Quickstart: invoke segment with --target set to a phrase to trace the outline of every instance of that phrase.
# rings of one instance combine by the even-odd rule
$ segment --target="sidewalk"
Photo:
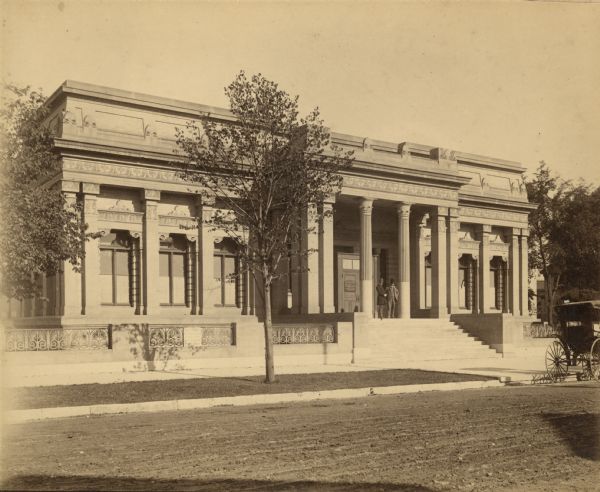
[[[349,364],[276,365],[276,374],[298,374],[336,372],[363,371],[382,369],[415,369],[487,376],[525,383],[530,382],[533,375],[545,372],[544,360],[540,357],[513,357],[500,359],[481,359],[404,361],[391,359],[379,360],[370,360]],[[104,384],[121,382],[166,380],[175,379],[227,377],[258,376],[264,374],[264,367],[260,366],[250,367],[209,368],[182,370],[89,373],[54,374],[30,376],[21,376],[16,367],[4,367],[5,372],[3,386],[8,387],[24,387],[66,385],[99,383]]]
[[[112,403],[14,410],[7,412],[7,421],[13,423],[56,418],[110,414],[183,410],[228,406],[266,404],[309,401],[324,399],[355,398],[387,394],[402,394],[429,391],[445,391],[467,389],[478,389],[502,386],[507,381],[529,383],[533,375],[545,372],[543,360],[534,360],[530,357],[514,357],[502,359],[480,359],[404,362],[396,360],[371,360],[356,364],[308,365],[297,366],[293,365],[276,366],[276,374],[309,374],[351,372],[362,372],[386,369],[415,369],[457,374],[492,377],[496,380],[484,381],[479,380],[422,384],[406,384],[390,386],[378,385],[361,388],[354,387],[328,390],[262,394],[242,394],[231,396],[122,403]],[[169,371],[133,372],[54,375],[19,377],[13,372],[9,381],[5,376],[4,387],[17,387],[71,386],[81,384],[104,384],[132,382],[259,376],[264,375],[264,367],[241,367]]]

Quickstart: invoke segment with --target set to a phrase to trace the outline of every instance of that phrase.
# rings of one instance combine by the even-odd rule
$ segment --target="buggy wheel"
[[[565,378],[568,371],[569,359],[562,343],[558,341],[554,341],[546,350],[546,369],[548,374],[555,380],[561,380]]]
[[[589,363],[589,371],[592,377],[597,380],[600,380],[600,337],[593,342],[590,352]]]

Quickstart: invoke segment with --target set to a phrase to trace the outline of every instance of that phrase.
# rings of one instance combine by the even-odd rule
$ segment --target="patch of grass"
[[[408,385],[452,382],[494,380],[492,377],[406,369],[392,369],[355,372],[343,372],[279,375],[276,383],[266,385],[262,376],[181,379],[103,384],[87,384],[64,386],[13,388],[7,391],[9,408],[21,409],[76,406],[115,403],[130,403],[151,401],[221,397],[243,395],[287,393],[381,386]]]

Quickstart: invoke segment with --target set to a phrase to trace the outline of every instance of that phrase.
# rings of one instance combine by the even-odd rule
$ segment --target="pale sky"
[[[1,66],[4,81],[41,88],[48,95],[66,79],[207,104],[228,107],[223,91],[241,68],[250,73],[261,72],[292,94],[299,94],[303,112],[319,105],[326,124],[336,131],[395,142],[410,141],[518,161],[532,171],[541,159],[562,176],[600,185],[600,3],[581,2],[355,2],[349,1],[293,2],[92,1],[0,1],[2,9]]]

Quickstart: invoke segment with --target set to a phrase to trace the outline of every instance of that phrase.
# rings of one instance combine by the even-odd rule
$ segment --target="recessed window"
[[[425,308],[431,308],[432,304],[432,263],[431,252],[425,256],[424,266],[425,270],[424,274],[425,286]]]
[[[131,284],[132,276],[131,253],[132,255],[131,243],[128,232],[124,231],[114,231],[102,237],[100,241],[100,279],[101,303],[109,305],[132,305]]]
[[[177,235],[170,236],[161,242],[159,256],[159,279],[158,292],[161,305],[186,305],[186,279],[187,271],[186,267],[187,259],[187,242],[185,238]]]
[[[226,238],[216,245],[213,265],[214,279],[215,285],[217,292],[216,304],[222,306],[235,306],[240,307],[241,303],[240,301],[239,260],[236,250],[235,245],[231,240]]]

